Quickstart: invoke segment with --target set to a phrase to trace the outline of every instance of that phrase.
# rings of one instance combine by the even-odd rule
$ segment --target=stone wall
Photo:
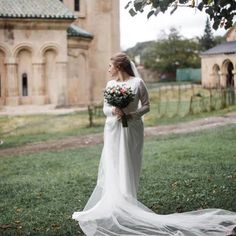
[[[0,20],[0,38],[1,72],[2,92],[3,96],[1,98],[2,102],[8,105],[30,104],[61,103],[65,103],[67,90],[66,80],[67,76],[67,35],[66,30],[71,21],[71,20],[54,22],[50,21],[20,19],[18,20],[8,19],[10,20]]]
[[[234,54],[227,55],[223,54],[219,54],[221,55],[212,55],[202,56],[201,63],[202,81],[202,85],[207,88],[212,87],[226,87],[227,85],[227,79],[229,75],[230,65],[231,63],[231,67],[233,66],[232,74],[234,81],[234,85],[236,88],[236,69],[235,71],[236,65],[236,55]]]
[[[35,19],[0,19],[0,85],[1,89],[0,104],[7,105],[34,104],[42,104],[51,103],[59,106],[68,105],[85,105],[102,100],[103,92],[106,82],[110,79],[107,72],[110,57],[120,50],[119,11],[119,1],[107,0],[89,0],[85,1],[81,1],[81,7],[80,11],[75,13],[79,18],[75,21],[71,20]],[[67,29],[72,22],[83,28],[93,35],[93,40],[80,37],[67,37]],[[70,0],[63,0],[64,4],[71,10],[74,11],[74,1]]]
[[[87,81],[88,79],[87,85],[89,96],[82,96],[87,99],[84,101],[79,101],[80,104],[86,103],[88,99],[91,103],[101,101],[103,98],[103,90],[107,82],[110,78],[107,72],[110,58],[116,52],[120,51],[120,44],[119,5],[119,1],[109,0],[101,0],[97,1],[91,0],[81,1],[81,12],[75,12],[79,18],[74,23],[85,29],[93,35],[94,37],[89,45],[87,56],[87,63],[88,69],[86,73]],[[69,9],[74,11],[73,1],[69,0],[64,0],[64,3]]]

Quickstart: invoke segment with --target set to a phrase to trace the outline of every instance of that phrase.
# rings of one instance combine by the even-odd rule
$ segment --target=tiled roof
[[[203,55],[220,54],[225,54],[236,53],[236,41],[228,41],[230,42],[226,42],[216,46],[200,54]]]
[[[69,28],[67,30],[68,36],[82,37],[87,38],[93,38],[93,35],[92,34],[77,26],[78,25],[71,24]]]
[[[61,1],[57,0],[0,0],[0,18],[29,18],[60,19],[72,19],[76,18],[75,16]]]

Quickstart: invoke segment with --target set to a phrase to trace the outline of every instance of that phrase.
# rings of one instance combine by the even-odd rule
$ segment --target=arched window
[[[80,11],[80,0],[74,0],[74,11]]]
[[[22,95],[24,96],[28,96],[28,80],[27,75],[28,74],[24,73],[22,75]]]

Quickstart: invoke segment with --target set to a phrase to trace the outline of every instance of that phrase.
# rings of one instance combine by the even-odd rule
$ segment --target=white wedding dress
[[[133,119],[128,121],[128,128],[123,128],[122,124],[112,112],[112,108],[104,101],[104,113],[107,116],[104,129],[104,145],[100,161],[97,184],[90,198],[83,211],[79,212],[74,212],[72,218],[78,221],[81,228],[86,235],[91,236],[148,235],[153,235],[162,236],[166,235],[185,236],[222,236],[231,231],[236,223],[236,213],[219,209],[208,209],[182,213],[177,213],[166,215],[159,215],[153,212],[137,200],[137,192],[141,165],[143,141],[143,126],[142,115],[149,111],[149,102],[147,90],[144,83],[140,78],[134,77],[125,82],[121,82],[114,80],[109,81],[107,86],[122,84],[132,88],[135,94],[135,100],[125,109],[125,113],[132,114]]]

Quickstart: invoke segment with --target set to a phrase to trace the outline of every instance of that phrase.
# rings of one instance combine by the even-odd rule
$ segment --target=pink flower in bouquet
[[[126,93],[127,90],[125,88],[121,88],[120,92],[123,94]]]

